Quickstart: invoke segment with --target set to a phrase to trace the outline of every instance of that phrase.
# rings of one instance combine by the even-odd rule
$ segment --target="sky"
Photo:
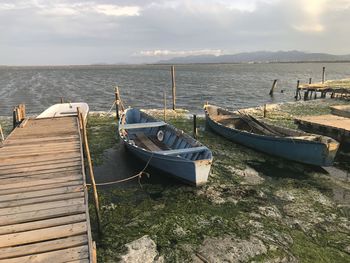
[[[63,0],[0,0],[0,65],[62,65],[112,63],[150,63],[178,56],[201,55],[220,55],[254,51],[298,50],[308,52],[322,52],[334,54],[350,54],[350,0],[200,0],[101,0],[97,1]]]

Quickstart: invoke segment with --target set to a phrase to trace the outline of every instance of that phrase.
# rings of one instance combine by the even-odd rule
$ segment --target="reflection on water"
[[[126,104],[134,107],[147,108],[163,107],[163,90],[166,90],[168,99],[171,95],[171,87],[170,66],[164,65],[138,65],[136,66],[102,66],[48,67],[0,67],[0,115],[10,115],[14,105],[25,103],[29,112],[38,113],[54,103],[59,103],[61,96],[70,101],[86,101],[90,106],[90,110],[109,110],[114,98],[114,86],[119,85]],[[233,109],[255,106],[265,103],[288,101],[293,100],[296,82],[299,78],[303,82],[307,82],[310,76],[315,82],[321,79],[322,66],[326,66],[327,79],[347,78],[350,74],[350,63],[300,63],[284,63],[282,64],[217,64],[195,65],[176,65],[177,106],[199,113],[205,101],[218,104]],[[268,94],[274,79],[280,79],[273,99]]]

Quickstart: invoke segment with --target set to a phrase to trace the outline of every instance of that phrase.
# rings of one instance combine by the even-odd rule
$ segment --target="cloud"
[[[25,9],[33,11],[38,15],[51,16],[72,16],[82,14],[88,14],[95,13],[102,14],[108,16],[136,16],[140,15],[140,7],[135,5],[106,4],[99,4],[102,2],[87,2],[53,1],[44,1],[32,0],[30,1],[17,1],[16,4],[12,3],[0,3],[0,10],[16,10]]]
[[[21,0],[2,0],[0,4],[0,64],[50,64],[61,63],[74,64],[104,62],[110,63],[121,62],[137,63],[142,62],[153,62],[160,58],[177,56],[230,54],[245,51],[268,50],[305,50],[319,52],[348,53],[350,29],[350,0],[201,0]],[[336,34],[338,41],[333,41]]]
[[[332,0],[310,0],[306,1],[301,0],[297,1],[299,6],[300,6],[304,16],[302,20],[301,19],[301,24],[299,24],[295,25],[292,27],[299,31],[306,32],[320,32],[324,31],[324,27],[321,22],[322,15],[326,12],[327,8],[327,4]]]
[[[104,14],[108,16],[139,16],[140,14],[140,7],[138,6],[127,6],[107,5],[97,5],[95,8],[95,10],[99,13]]]
[[[218,56],[223,54],[223,51],[218,49],[217,50],[207,49],[203,49],[199,50],[184,50],[180,51],[170,50],[148,50],[137,52],[133,55],[136,56],[156,57],[166,56],[170,56],[174,57],[179,56],[188,56],[207,55],[211,55]]]

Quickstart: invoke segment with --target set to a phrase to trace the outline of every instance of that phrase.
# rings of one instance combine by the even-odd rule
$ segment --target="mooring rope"
[[[141,188],[142,188],[141,182],[140,181],[142,177],[142,176],[146,175],[149,179],[150,175],[150,174],[145,172],[145,171],[148,167],[151,160],[153,156],[153,152],[151,156],[145,166],[140,172],[134,175],[127,178],[126,178],[119,180],[112,181],[108,182],[98,183],[94,184],[97,186],[102,186],[116,184],[132,180],[133,179],[138,178],[138,182]],[[86,184],[86,186],[91,186],[91,184]]]
[[[116,102],[115,100],[107,113],[108,116],[111,112],[116,103]]]

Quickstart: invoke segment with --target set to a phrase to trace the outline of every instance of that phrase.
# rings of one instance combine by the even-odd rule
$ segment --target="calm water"
[[[109,110],[114,98],[114,86],[119,85],[125,104],[134,107],[146,108],[163,107],[163,90],[166,90],[169,107],[171,102],[171,85],[170,66],[164,65],[140,65],[138,66],[105,66],[49,67],[0,67],[0,115],[10,115],[14,106],[20,103],[25,103],[29,113],[38,113],[54,103],[58,103],[62,96],[69,101],[86,101],[90,106],[90,110]],[[186,108],[193,112],[200,112],[204,102],[208,101],[233,109],[260,105],[265,103],[292,101],[296,83],[298,79],[306,83],[311,76],[315,82],[321,80],[322,66],[326,66],[326,79],[333,79],[350,77],[350,63],[308,63],[296,64],[225,64],[203,65],[176,65],[177,107]],[[280,79],[273,99],[268,94],[274,79]],[[279,92],[283,89],[283,93]]]

